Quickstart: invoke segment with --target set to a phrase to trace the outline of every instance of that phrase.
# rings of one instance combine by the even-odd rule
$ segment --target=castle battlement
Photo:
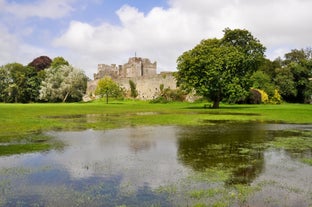
[[[157,73],[157,62],[153,62],[153,63],[147,58],[136,57],[133,57],[129,58],[128,63],[126,63],[122,65],[110,64],[112,65],[102,64],[98,64],[98,73],[94,74],[94,80],[97,80],[102,78],[105,76],[109,76],[113,78],[113,79],[124,78],[146,77],[151,77],[156,75]]]

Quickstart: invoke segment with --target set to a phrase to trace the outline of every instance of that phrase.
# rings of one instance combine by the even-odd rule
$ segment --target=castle
[[[159,95],[160,89],[160,85],[162,85],[166,88],[176,89],[177,88],[175,79],[172,72],[163,72],[157,75],[157,62],[151,62],[148,58],[134,57],[130,57],[128,62],[122,65],[110,64],[112,65],[102,64],[98,64],[98,72],[94,74],[94,80],[88,82],[88,86],[87,93],[88,96],[94,96],[94,92],[97,86],[98,81],[105,76],[109,76],[117,83],[127,91],[131,91],[130,90],[129,80],[131,80],[136,84],[136,88],[138,92],[138,99],[145,100],[150,100],[155,98]]]
[[[156,75],[157,66],[157,62],[152,63],[149,59],[145,58],[137,57],[131,57],[133,58],[129,58],[129,62],[122,65],[111,64],[111,65],[102,64],[98,64],[98,73],[94,74],[94,80],[97,80],[102,78],[105,76],[109,76],[113,78],[113,79],[124,78],[146,77],[151,77]]]

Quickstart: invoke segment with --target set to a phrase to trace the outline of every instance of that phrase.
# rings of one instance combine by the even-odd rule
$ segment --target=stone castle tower
[[[129,61],[123,65],[119,65],[113,64],[109,65],[103,64],[98,64],[98,73],[94,74],[94,80],[97,80],[102,78],[105,76],[109,76],[115,79],[122,78],[126,78],[147,77],[151,77],[156,75],[157,73],[157,62],[152,63],[149,59],[145,58],[137,57],[131,57],[133,58],[129,58]]]

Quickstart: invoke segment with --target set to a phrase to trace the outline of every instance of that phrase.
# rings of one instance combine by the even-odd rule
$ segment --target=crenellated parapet
[[[98,73],[94,74],[94,79],[97,80],[102,78],[105,76],[109,76],[113,78],[113,79],[124,78],[146,77],[151,77],[157,75],[157,62],[152,62],[148,59],[147,58],[135,57],[131,57],[133,58],[129,58],[128,63],[126,63],[122,65],[110,64],[112,65],[100,64],[98,66]]]

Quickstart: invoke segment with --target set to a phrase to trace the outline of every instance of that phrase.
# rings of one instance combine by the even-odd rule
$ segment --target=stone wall
[[[145,77],[125,78],[121,78],[115,81],[120,85],[120,86],[124,88],[128,91],[130,91],[130,87],[129,80],[131,80],[136,84],[136,88],[138,92],[138,96],[137,99],[144,100],[150,100],[155,98],[159,95],[160,91],[160,85],[163,84],[165,88],[176,89],[176,81],[172,73],[163,73],[149,77]]]
[[[151,100],[155,98],[159,95],[160,91],[160,85],[163,84],[165,89],[166,88],[175,89],[177,88],[176,83],[176,81],[173,75],[173,73],[167,72],[167,73],[163,72],[163,73],[156,75],[148,77],[146,77],[118,78],[113,80],[117,83],[127,91],[130,91],[130,87],[129,80],[131,80],[136,84],[136,88],[138,92],[138,96],[137,99],[144,100]],[[89,97],[85,99],[90,101],[90,97],[94,97],[95,97],[94,93],[98,82],[99,80],[88,81],[87,94],[86,98],[88,95]]]

